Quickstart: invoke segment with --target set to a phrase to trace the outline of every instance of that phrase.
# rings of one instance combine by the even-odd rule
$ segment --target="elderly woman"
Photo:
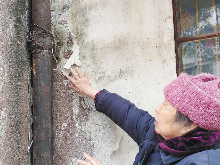
[[[134,165],[168,165],[172,164],[183,165],[215,165],[220,164],[220,80],[215,76],[207,74],[201,74],[194,76],[190,76],[184,73],[182,74],[164,88],[164,94],[165,98],[163,102],[155,108],[156,112],[155,118],[153,117],[147,112],[136,107],[132,103],[116,94],[111,93],[104,89],[99,91],[95,89],[90,85],[86,71],[83,76],[77,67],[75,73],[72,69],[71,71],[73,78],[67,75],[67,77],[71,83],[70,87],[78,93],[89,97],[94,100],[97,111],[102,112],[123,129],[139,146],[139,152],[135,158]],[[99,161],[87,155],[85,155],[88,161],[79,160],[78,163],[82,165],[102,165]]]

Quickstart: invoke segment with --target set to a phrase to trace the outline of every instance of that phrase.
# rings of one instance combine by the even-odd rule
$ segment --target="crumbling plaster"
[[[81,65],[80,70],[87,69],[89,73],[89,77],[92,85],[98,89],[106,89],[112,92],[115,92],[135,103],[138,107],[148,111],[154,116],[154,107],[163,100],[163,87],[176,77],[173,23],[172,1],[154,0],[150,1],[142,0],[132,1],[134,0],[72,0],[52,0],[52,22],[54,29],[54,33],[57,37],[59,42],[57,46],[58,61],[57,66],[54,71],[54,160],[55,164],[71,164],[75,165],[77,159],[81,159],[83,153],[88,153],[99,159],[104,164],[113,165],[132,164],[138,149],[137,145],[119,128],[103,115],[95,111],[93,101],[85,97],[79,96],[68,88],[68,82],[62,74],[69,71],[63,69],[69,58],[72,58],[72,64]],[[78,46],[79,53],[74,52]]]

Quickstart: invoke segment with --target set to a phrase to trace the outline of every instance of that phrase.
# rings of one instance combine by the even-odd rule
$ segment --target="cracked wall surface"
[[[91,83],[95,88],[100,89],[104,88],[112,92],[115,92],[135,103],[138,107],[150,112],[154,116],[154,107],[163,100],[163,87],[176,77],[175,51],[174,42],[172,1],[154,0],[150,1],[142,0],[110,0],[51,0],[52,18],[52,26],[58,42],[56,50],[56,55],[58,59],[54,72],[54,164],[76,165],[76,159],[82,159],[83,153],[88,153],[100,160],[103,164],[114,165],[123,165],[132,164],[138,149],[137,145],[119,128],[106,117],[102,114],[95,111],[93,100],[78,95],[68,88],[68,82],[63,74],[68,74],[68,70],[64,69],[65,65],[69,67],[73,64],[80,66],[80,70],[87,69]]]
[[[28,2],[23,0],[13,0],[9,1],[1,1],[0,12],[0,82],[0,95],[1,93],[0,102],[0,165],[11,165],[30,164],[30,150],[31,136],[30,132],[31,126],[31,110],[31,101],[30,68],[30,61],[28,55],[27,44],[28,22],[28,7]]]

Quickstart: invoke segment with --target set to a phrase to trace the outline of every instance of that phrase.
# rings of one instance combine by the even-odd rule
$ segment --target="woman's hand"
[[[97,92],[98,94],[98,90],[94,89],[90,84],[88,77],[87,71],[85,69],[84,72],[84,77],[81,73],[77,67],[76,68],[76,72],[78,73],[75,73],[71,68],[70,70],[73,77],[72,79],[70,76],[66,76],[67,78],[71,83],[70,88],[74,90],[76,92],[80,94],[85,95],[91,98],[92,99],[94,99],[96,94]]]
[[[87,154],[84,154],[85,158],[89,161],[78,160],[78,163],[82,165],[102,165],[101,162],[96,159],[92,157]]]

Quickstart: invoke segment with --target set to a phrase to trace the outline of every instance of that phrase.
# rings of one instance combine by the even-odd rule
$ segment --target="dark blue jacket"
[[[107,90],[103,90],[98,96],[96,103],[96,109],[101,112],[108,116],[111,120],[119,126],[137,143],[139,147],[139,151],[135,158],[134,165],[169,165],[173,164],[182,165],[220,165],[220,143],[212,148],[214,149],[199,152],[186,157],[182,156],[173,156],[166,153],[161,150],[158,146],[158,141],[153,133],[155,129],[154,124],[154,118],[147,112],[138,108],[128,100],[124,99],[118,95],[113,93],[109,93]]]

